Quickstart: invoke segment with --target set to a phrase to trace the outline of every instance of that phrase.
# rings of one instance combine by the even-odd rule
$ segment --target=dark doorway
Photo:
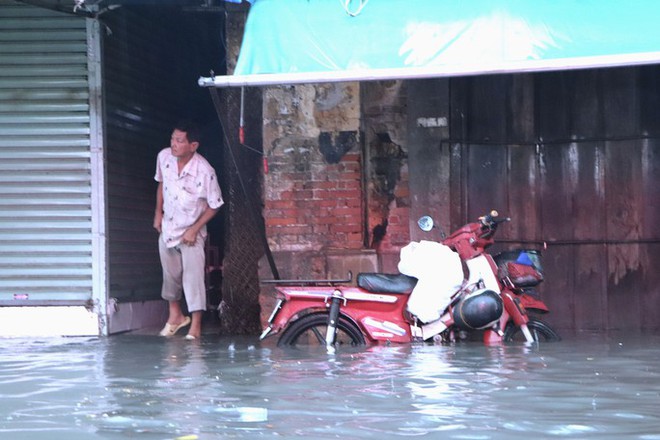
[[[194,119],[202,128],[202,141],[199,151],[214,167],[219,175],[225,201],[230,196],[223,183],[223,132],[208,91],[198,86],[197,79],[212,72],[225,73],[224,16],[222,9],[184,6],[186,2],[125,2],[100,15],[102,42],[103,93],[105,101],[106,160],[108,196],[108,233],[110,296],[120,302],[142,301],[160,298],[161,272],[157,249],[157,235],[152,226],[156,184],[154,180],[156,154],[168,145],[173,124],[180,119]],[[222,212],[208,224],[210,246],[214,251],[212,265],[220,266],[224,249],[224,216]],[[211,298],[211,302],[219,303],[219,298]]]

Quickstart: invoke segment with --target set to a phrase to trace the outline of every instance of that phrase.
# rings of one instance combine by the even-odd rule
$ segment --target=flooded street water
[[[414,437],[452,439],[606,438],[619,439],[660,439],[660,337],[640,336],[624,340],[613,337],[565,338],[562,342],[534,347],[515,345],[487,347],[475,342],[450,346],[418,345],[344,349],[332,355],[324,351],[302,352],[261,345],[256,338],[205,337],[195,343],[178,337],[168,340],[154,336],[125,334],[108,338],[0,339],[0,439],[225,439],[240,438],[379,439]]]

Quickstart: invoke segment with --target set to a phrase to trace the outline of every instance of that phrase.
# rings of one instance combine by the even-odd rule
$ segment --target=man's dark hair
[[[187,138],[189,142],[200,142],[201,132],[199,127],[194,121],[188,120],[180,120],[174,125],[174,129],[181,131],[186,133]]]

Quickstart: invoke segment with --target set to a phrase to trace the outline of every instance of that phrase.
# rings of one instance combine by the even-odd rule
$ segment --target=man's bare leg
[[[197,339],[201,337],[201,331],[202,319],[203,311],[196,311],[192,313],[192,321],[191,325],[189,329],[188,335]]]
[[[179,301],[168,301],[169,305],[169,313],[168,324],[175,326],[181,324],[185,320],[185,316],[183,314],[180,303]]]

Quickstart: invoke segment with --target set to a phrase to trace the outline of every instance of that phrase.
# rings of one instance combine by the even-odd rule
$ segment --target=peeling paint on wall
[[[354,82],[352,83],[334,83],[317,85],[315,89],[316,92],[313,100],[314,108],[314,118],[319,129],[328,132],[355,131],[359,130],[360,120],[360,114],[359,83]]]
[[[390,202],[395,198],[395,189],[401,178],[401,169],[407,155],[403,150],[400,145],[394,143],[388,133],[377,133],[377,134],[371,146],[372,179],[374,192],[379,195],[384,196]]]
[[[410,235],[408,221],[410,204],[407,168],[407,89],[404,81],[375,81],[361,84],[362,114],[362,128],[365,138],[366,154],[369,161],[366,179],[368,191],[367,200],[368,204],[367,211],[368,218],[367,228],[370,233],[369,242],[371,248],[378,250],[384,269],[390,270],[388,261],[398,261],[398,248],[409,241]],[[385,257],[385,253],[393,255]]]

